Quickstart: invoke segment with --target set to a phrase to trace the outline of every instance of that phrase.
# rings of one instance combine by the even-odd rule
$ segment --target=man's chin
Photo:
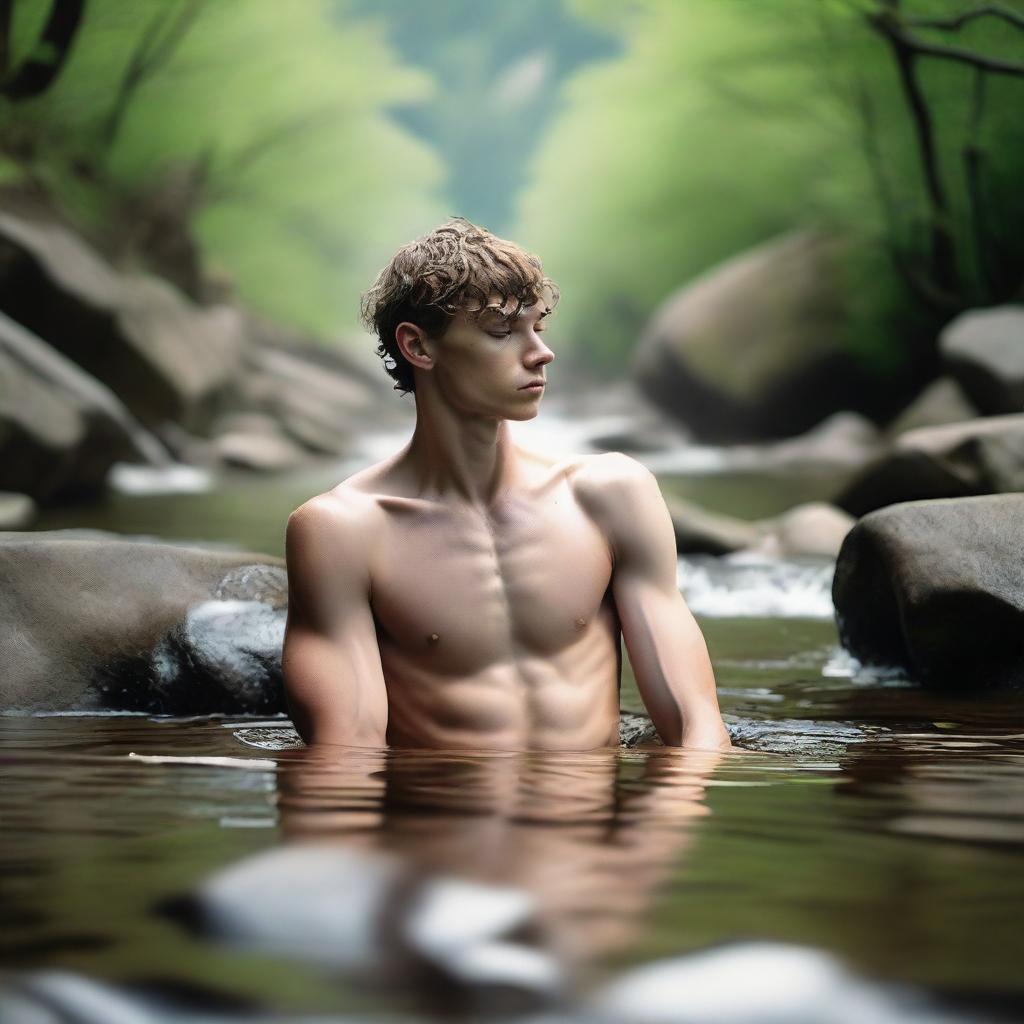
[[[537,417],[539,410],[539,404],[532,404],[528,407],[511,410],[506,414],[505,418],[510,420],[521,421],[527,421]]]

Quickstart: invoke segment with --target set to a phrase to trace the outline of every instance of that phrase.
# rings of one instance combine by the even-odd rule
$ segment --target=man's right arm
[[[385,746],[388,713],[386,689],[370,602],[370,531],[366,516],[340,498],[329,494],[309,501],[290,516],[285,537],[289,587],[289,604],[282,662],[287,706],[297,731],[308,744],[332,744],[367,747]]]

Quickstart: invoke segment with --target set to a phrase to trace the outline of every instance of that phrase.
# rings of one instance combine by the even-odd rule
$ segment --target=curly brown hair
[[[495,293],[502,297],[498,307],[505,319],[512,320],[542,298],[552,310],[560,298],[557,286],[545,276],[539,258],[512,242],[500,238],[463,217],[453,217],[433,231],[401,247],[361,298],[360,317],[365,327],[379,338],[378,352],[389,375],[396,381],[394,389],[407,394],[415,391],[413,367],[400,352],[395,337],[397,325],[408,320],[435,337],[442,337],[459,310],[475,321]],[[504,310],[510,299],[515,299],[518,305],[510,311]]]

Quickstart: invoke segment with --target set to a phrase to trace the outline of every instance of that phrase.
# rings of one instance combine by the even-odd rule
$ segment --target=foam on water
[[[677,582],[691,610],[696,614],[711,617],[768,617],[830,619],[833,615],[831,592],[834,562],[821,560],[800,562],[772,559],[737,554],[718,558],[707,556],[681,557],[678,562]]]
[[[211,490],[215,478],[211,472],[200,467],[174,463],[161,466],[155,466],[127,463],[118,463],[113,466],[107,478],[107,483],[115,490],[125,494],[134,495],[185,493],[202,493]]]
[[[912,685],[903,669],[897,666],[865,665],[844,648],[836,646],[822,669],[822,675],[831,678],[845,678],[855,682],[860,682],[873,685],[885,684],[890,685]]]

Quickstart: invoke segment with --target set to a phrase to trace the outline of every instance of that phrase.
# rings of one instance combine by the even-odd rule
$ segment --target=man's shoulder
[[[658,486],[653,473],[639,461],[621,452],[613,451],[581,456],[572,476],[574,489],[580,501],[604,508],[617,505],[634,492]]]
[[[657,480],[649,469],[637,460],[620,452],[606,452],[585,457],[573,477],[573,490],[579,505],[603,533],[615,553],[623,538],[632,534],[647,509],[663,502]]]
[[[360,543],[372,534],[378,523],[380,511],[373,495],[349,485],[347,481],[307,500],[290,514],[287,527],[289,536],[295,539],[320,543],[328,541],[343,543],[347,540]]]

